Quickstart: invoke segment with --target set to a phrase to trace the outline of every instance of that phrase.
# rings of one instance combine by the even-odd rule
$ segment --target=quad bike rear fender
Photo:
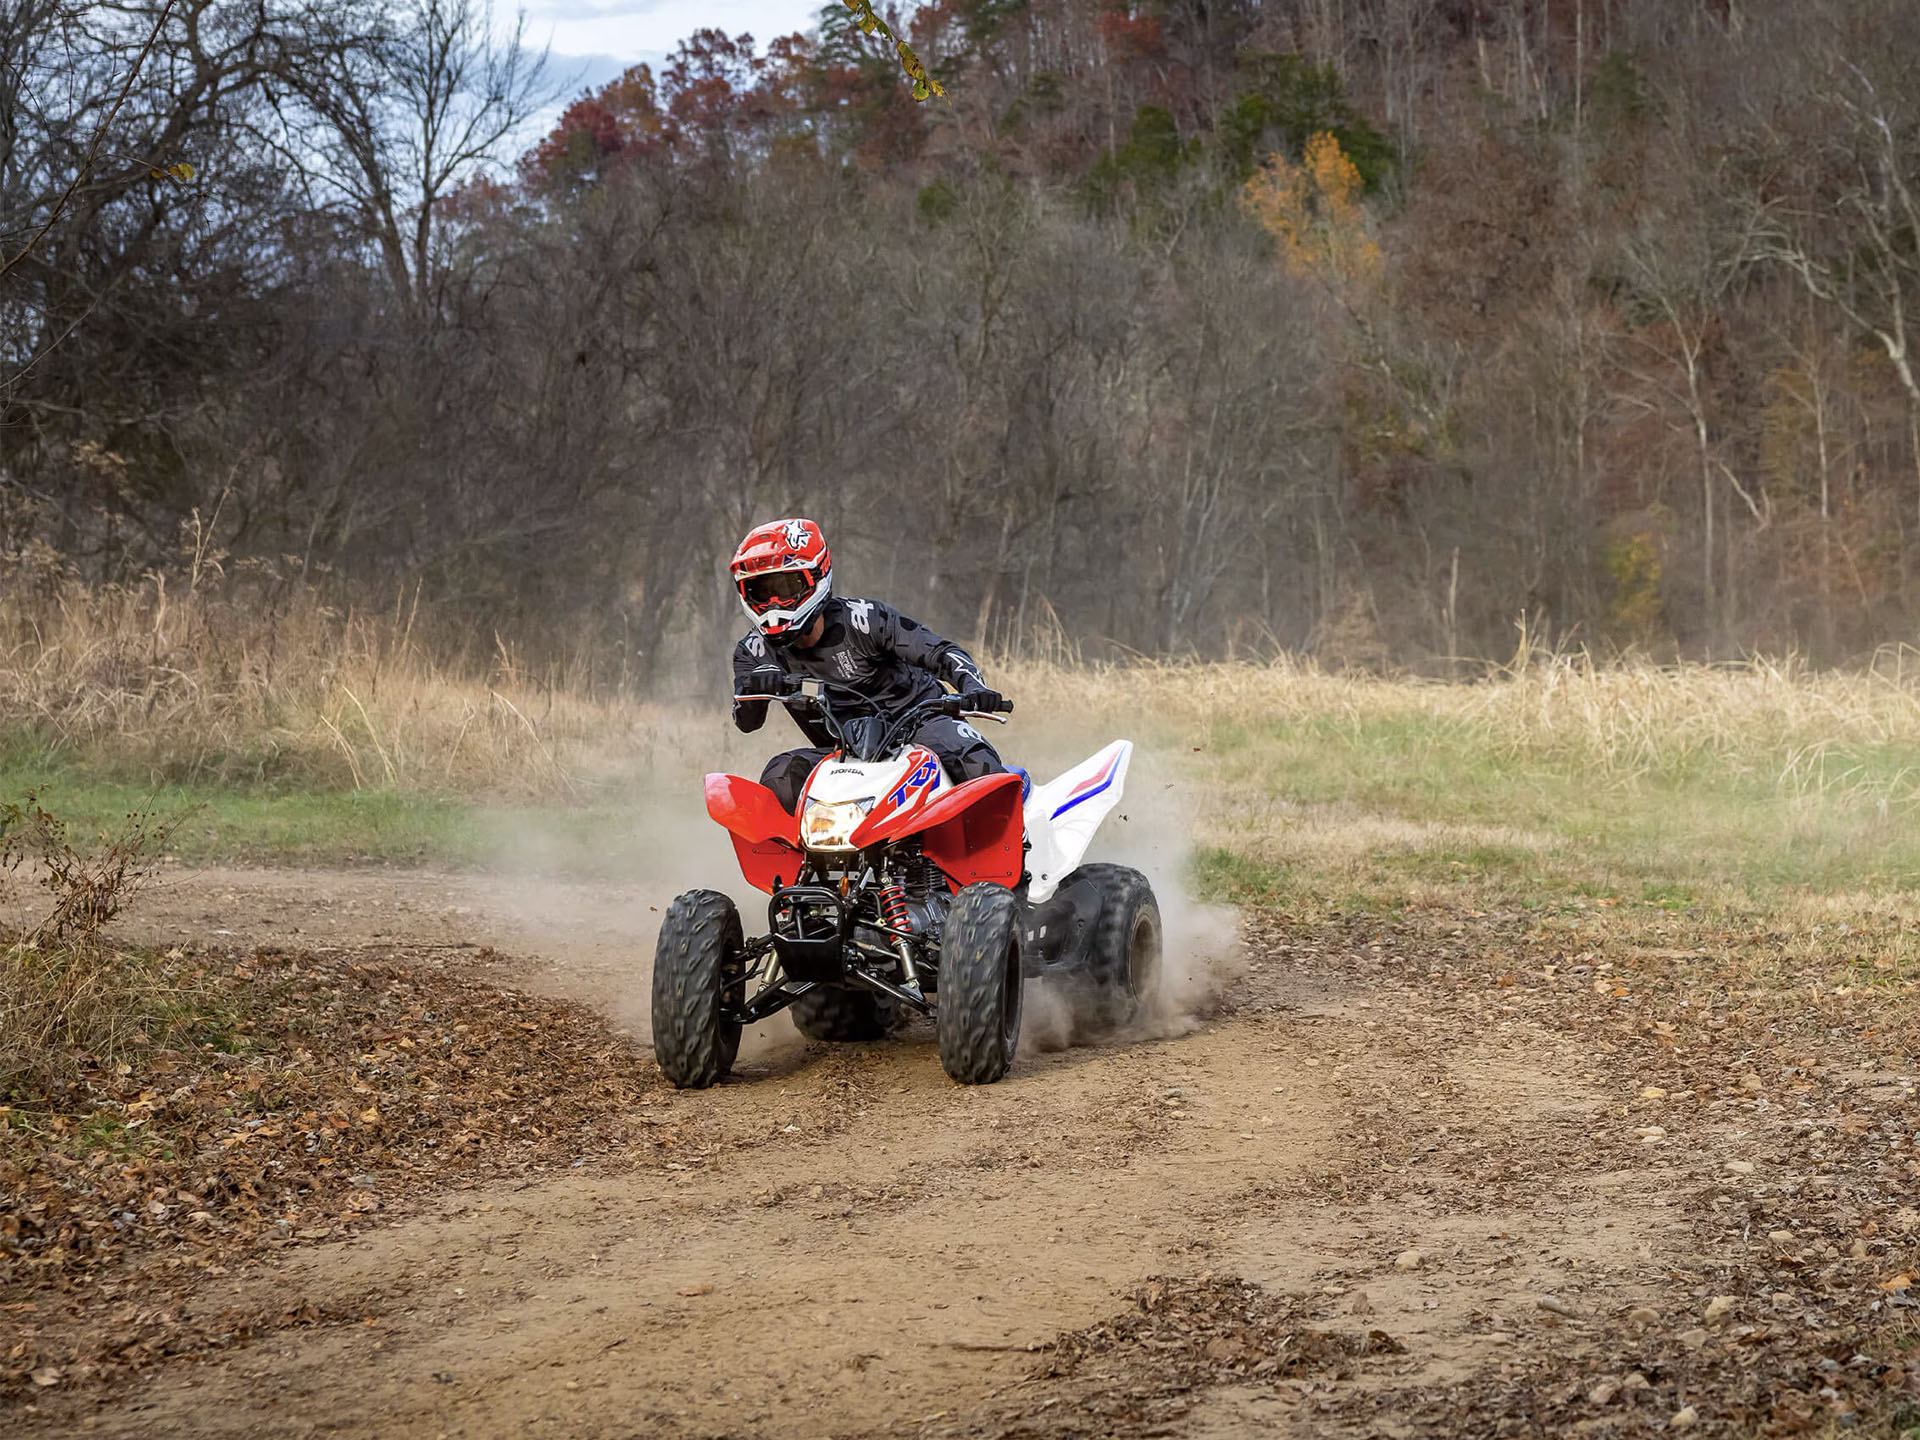
[[[798,875],[801,857],[796,816],[786,811],[771,791],[756,782],[729,774],[715,773],[705,777],[705,795],[709,815],[730,833],[743,875],[750,885],[769,894]]]
[[[1024,836],[1020,798],[1021,780],[1017,774],[1005,773],[967,781],[927,804],[908,811],[892,811],[862,824],[851,837],[854,845],[861,848],[920,835],[924,854],[948,876],[956,890],[975,881],[989,881],[1010,887],[1017,885],[1024,870]]]

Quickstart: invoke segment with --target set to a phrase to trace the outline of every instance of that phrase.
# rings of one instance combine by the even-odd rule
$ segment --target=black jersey
[[[856,691],[876,714],[892,717],[943,693],[942,679],[958,690],[985,688],[979,667],[963,648],[878,601],[831,597],[821,609],[824,626],[819,642],[811,647],[769,644],[756,629],[738,641],[733,654],[734,694],[742,694],[748,676],[760,671],[829,682],[840,692]],[[734,723],[743,731],[755,731],[765,722],[767,700],[735,700]],[[832,743],[816,723],[810,723],[795,706],[788,711],[815,746]]]

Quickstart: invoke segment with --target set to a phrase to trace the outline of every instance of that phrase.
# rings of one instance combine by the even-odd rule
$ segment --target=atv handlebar
[[[908,713],[917,715],[923,711],[947,715],[953,718],[987,718],[1003,724],[1007,723],[1005,716],[1014,712],[1013,699],[1003,697],[998,705],[989,710],[963,708],[961,695],[949,694],[936,701],[930,701]],[[801,698],[802,693],[797,687],[780,693],[735,693],[731,698],[736,702],[762,701],[773,702]]]
[[[878,752],[886,752],[928,720],[940,716],[956,719],[989,719],[1004,725],[1006,715],[1013,710],[1013,701],[1004,697],[990,710],[967,707],[964,696],[956,693],[944,693],[912,707],[886,722],[878,744],[871,747]],[[830,682],[818,682],[817,691],[807,691],[796,683],[784,693],[735,693],[735,702],[790,703],[796,699],[802,699],[827,727],[828,732],[838,743],[845,744],[841,718],[835,716],[827,691],[836,687]]]
[[[998,704],[990,709],[967,708],[961,695],[952,693],[907,713],[916,714],[922,709],[954,718],[988,718],[1002,724],[1007,723],[1004,716],[1011,713],[1014,707],[1012,700],[1003,697]]]

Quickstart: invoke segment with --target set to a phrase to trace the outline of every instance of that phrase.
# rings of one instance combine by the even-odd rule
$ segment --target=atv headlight
[[[803,846],[813,849],[852,849],[851,837],[861,820],[875,807],[877,796],[847,801],[826,801],[809,799],[804,809],[800,827]]]

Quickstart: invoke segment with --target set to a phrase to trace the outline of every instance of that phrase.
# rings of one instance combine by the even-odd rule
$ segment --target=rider
[[[734,648],[734,724],[745,733],[761,728],[771,699],[781,699],[811,744],[773,757],[760,779],[790,812],[814,767],[831,752],[831,739],[811,711],[791,701],[802,679],[816,679],[859,695],[871,712],[890,718],[943,694],[941,680],[954,687],[967,710],[986,712],[1010,708],[986,683],[975,661],[959,646],[878,601],[833,597],[830,553],[818,525],[799,518],[768,523],[749,532],[729,564],[742,603],[755,627]],[[1005,771],[997,753],[970,723],[938,715],[923,723],[911,738],[934,753],[950,775],[961,782]]]

